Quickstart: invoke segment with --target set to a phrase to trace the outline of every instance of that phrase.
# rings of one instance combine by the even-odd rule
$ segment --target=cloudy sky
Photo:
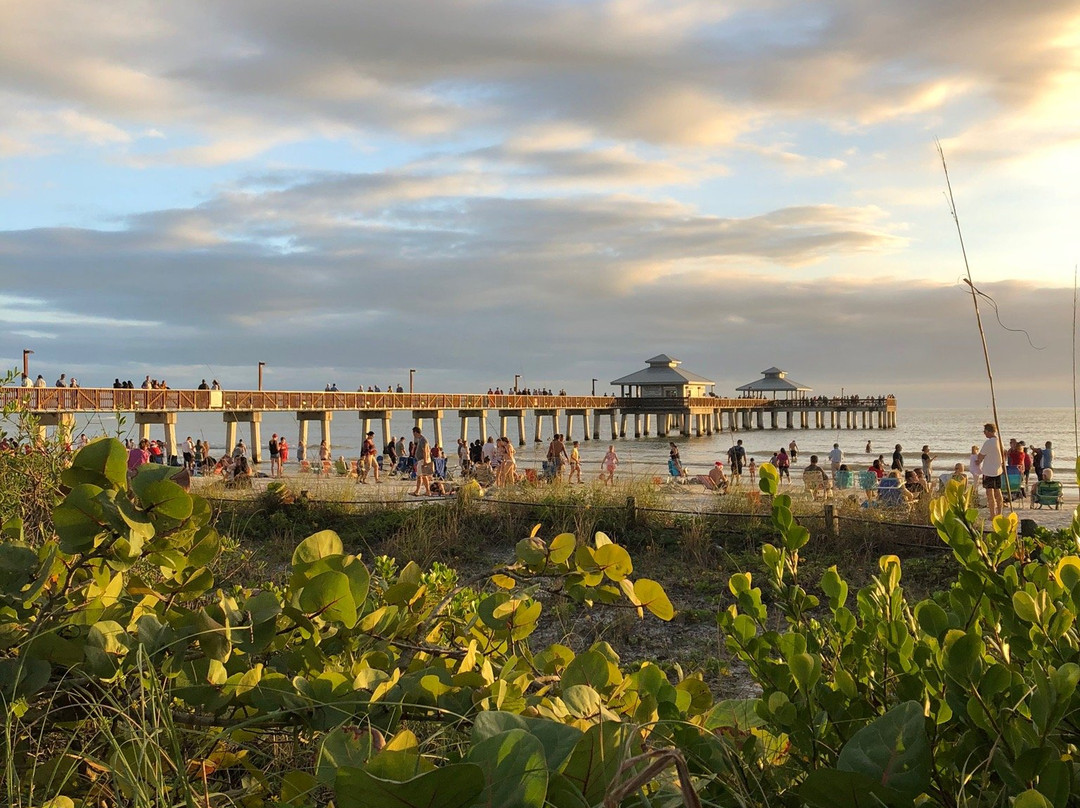
[[[1080,1],[936,0],[245,0],[0,0],[0,361],[12,368],[33,348],[32,373],[76,375],[86,387],[151,374],[181,388],[215,376],[228,388],[253,388],[258,360],[267,362],[265,387],[288,389],[406,383],[410,366],[422,391],[463,391],[521,384],[581,391],[643,367],[643,359],[664,351],[717,382],[722,395],[776,364],[819,392],[893,392],[912,405],[970,406],[987,402],[985,370],[935,139],[945,148],[975,283],[1000,309],[983,304],[995,376],[1005,403],[1048,405],[1071,402],[1072,298],[1080,186]]]

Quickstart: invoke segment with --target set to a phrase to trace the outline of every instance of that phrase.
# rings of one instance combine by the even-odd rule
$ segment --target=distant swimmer
[[[865,452],[868,454],[872,454],[872,444],[870,440],[868,440],[866,444]]]

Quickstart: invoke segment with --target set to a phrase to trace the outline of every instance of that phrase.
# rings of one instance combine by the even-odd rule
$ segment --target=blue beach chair
[[[879,481],[877,489],[878,497],[874,503],[882,507],[899,508],[907,509],[907,503],[904,497],[904,493],[900,481],[892,477],[886,477]]]

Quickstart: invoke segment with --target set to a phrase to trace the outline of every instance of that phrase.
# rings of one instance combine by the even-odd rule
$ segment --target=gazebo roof
[[[762,371],[764,378],[736,388],[740,392],[811,392],[812,388],[785,377],[787,372],[775,367]]]
[[[641,386],[682,384],[693,383],[714,386],[715,382],[697,374],[678,368],[682,361],[669,357],[664,353],[647,360],[648,367],[610,382],[611,385],[634,385]]]

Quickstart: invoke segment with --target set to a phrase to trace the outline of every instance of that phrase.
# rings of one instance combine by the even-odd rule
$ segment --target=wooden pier
[[[294,412],[298,425],[298,443],[307,446],[310,423],[319,422],[321,439],[331,446],[331,425],[334,413],[357,413],[366,434],[373,421],[380,423],[383,445],[392,438],[391,417],[394,412],[409,412],[416,426],[431,422],[435,444],[443,445],[443,420],[446,413],[456,411],[462,439],[468,441],[470,421],[477,421],[477,435],[486,441],[488,415],[497,414],[500,434],[506,435],[510,421],[514,421],[519,445],[526,445],[526,414],[535,417],[534,441],[539,442],[559,431],[570,441],[579,423],[583,440],[600,439],[605,420],[611,438],[678,435],[711,435],[717,432],[757,429],[886,429],[896,427],[895,397],[786,399],[697,397],[676,398],[502,394],[193,390],[46,387],[0,389],[0,404],[34,416],[43,435],[49,426],[70,434],[77,414],[94,413],[131,414],[141,437],[149,437],[152,425],[163,426],[167,454],[177,454],[176,423],[181,413],[221,413],[226,430],[225,446],[235,446],[238,424],[249,424],[252,460],[259,462],[262,446],[260,428],[263,412]]]

